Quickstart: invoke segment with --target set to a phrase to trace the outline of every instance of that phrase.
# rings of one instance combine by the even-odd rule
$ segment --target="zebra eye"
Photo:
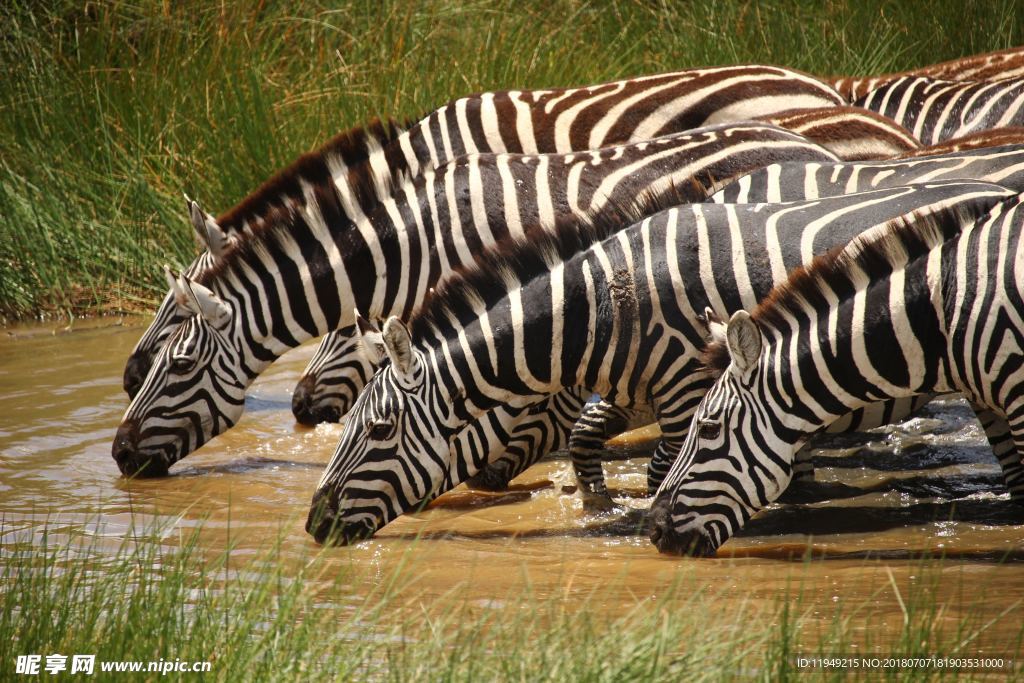
[[[698,427],[698,438],[705,440],[712,441],[717,439],[721,432],[721,424],[717,422],[705,421],[701,421]]]
[[[185,356],[174,356],[170,362],[170,367],[171,371],[179,374],[183,374],[189,372],[194,367],[195,361],[193,358]]]
[[[388,422],[380,421],[378,422],[372,422],[367,426],[367,430],[369,438],[379,441],[387,440],[392,435],[393,429],[393,425]]]

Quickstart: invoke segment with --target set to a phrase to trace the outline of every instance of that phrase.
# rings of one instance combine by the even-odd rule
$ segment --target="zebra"
[[[1024,193],[1024,146],[1010,145],[993,148],[974,149],[946,154],[893,160],[861,162],[787,163],[771,164],[732,181],[711,196],[708,201],[723,203],[774,202],[833,196],[844,193],[924,182],[961,179],[990,182]]]
[[[724,334],[707,348],[706,363],[719,376],[694,415],[694,428],[651,507],[651,539],[662,552],[710,556],[758,510],[771,502],[786,486],[793,454],[815,429],[859,405],[884,398],[936,392],[959,392],[991,412],[1014,447],[1010,457],[1020,470],[1024,446],[1024,210],[1019,194],[994,207],[987,216],[964,215],[955,211],[900,219],[870,239],[864,238],[795,272],[750,313],[740,309],[730,317]],[[1010,495],[1019,504],[1024,486],[1019,478]]]
[[[999,147],[1009,145],[1024,146],[1024,127],[1016,126],[985,130],[906,152],[901,156],[905,158],[949,154],[958,152],[978,149]]]
[[[281,206],[302,202],[305,186],[336,181],[348,200],[344,208],[355,216],[361,215],[379,202],[378,195],[389,193],[393,177],[402,178],[404,167],[392,176],[376,173],[376,165],[367,164],[367,159],[404,134],[403,126],[392,120],[373,120],[366,126],[351,129],[335,136],[317,150],[300,156],[293,163],[270,178],[235,207],[215,218],[204,212],[198,203],[186,196],[186,207],[196,240],[202,251],[181,273],[193,278],[213,266],[248,233],[264,224],[265,217]],[[130,353],[123,374],[123,388],[131,399],[138,393],[156,355],[182,320],[190,315],[187,302],[175,287],[170,286],[152,321]]]
[[[987,183],[935,183],[790,204],[756,205],[690,204],[654,214],[587,247],[579,235],[600,228],[608,218],[572,219],[578,226],[504,243],[480,259],[477,267],[449,277],[424,302],[407,327],[397,315],[387,319],[378,338],[367,339],[367,347],[381,346],[388,360],[361,392],[346,420],[341,440],[314,493],[306,528],[319,542],[349,542],[371,534],[395,517],[424,503],[453,482],[451,471],[473,472],[473,463],[459,463],[449,441],[486,411],[505,406],[523,410],[570,387],[581,387],[619,405],[649,404],[657,417],[663,434],[648,471],[652,493],[684,440],[691,415],[709,382],[698,361],[706,332],[697,312],[734,310],[764,294],[792,268],[890,218],[914,210],[928,213],[952,204],[975,216],[1014,193]]]
[[[320,149],[301,157],[228,212],[209,222],[224,232],[222,242],[232,241],[255,227],[275,208],[304,201],[303,185],[332,179],[346,200],[343,205],[350,220],[360,220],[406,180],[469,153],[568,153],[655,138],[707,125],[737,121],[796,107],[823,107],[842,104],[844,100],[831,87],[801,72],[774,66],[738,65],[680,71],[569,89],[489,92],[456,99],[410,125],[376,121],[337,136]],[[124,388],[131,399],[137,393],[155,356],[173,330],[187,314],[187,307],[168,294],[159,308],[156,317],[131,354],[124,370]],[[216,253],[189,267],[185,272],[193,277],[216,259]],[[204,248],[208,230],[200,229]]]
[[[907,71],[866,77],[843,77],[823,80],[830,83],[844,98],[848,102],[853,102],[871,91],[884,86],[902,77],[911,76],[921,76],[938,79],[957,81],[990,81],[1024,77],[1024,46],[1004,50],[965,57]]]
[[[853,104],[888,117],[911,132],[923,145],[931,145],[987,129],[1024,125],[1024,78],[993,81],[965,82],[940,80],[921,76],[904,76],[871,91],[856,100]]]
[[[1017,192],[1024,192],[1024,147],[1002,147],[918,159],[859,163],[837,162],[785,162],[764,167],[733,181],[711,196],[708,201],[722,203],[788,202],[940,180],[976,180],[995,183]],[[653,417],[648,410],[631,410],[600,401],[586,405],[570,436],[568,449],[578,483],[586,502],[591,506],[606,507],[609,503],[602,467],[605,440],[624,430],[650,423]],[[834,425],[834,430],[843,431],[889,423],[912,412],[928,401],[926,397],[876,405],[872,412],[851,414],[850,418]],[[813,469],[809,460],[798,459],[794,467],[794,480],[808,481],[813,478]],[[998,455],[1007,448],[993,443]]]
[[[862,161],[907,155],[921,148],[921,143],[907,130],[890,119],[862,108],[849,106],[833,107],[788,110],[759,117],[755,119],[777,125],[802,135],[818,143],[845,161]]]
[[[558,218],[598,209],[670,187],[675,200],[701,200],[721,182],[778,159],[834,160],[834,156],[794,134],[767,124],[722,124],[643,142],[568,155],[467,155],[405,183],[365,219],[351,222],[344,208],[344,196],[332,180],[305,186],[306,197],[300,205],[275,206],[248,238],[235,245],[216,265],[195,277],[172,281],[174,300],[184,302],[192,314],[168,340],[127,411],[115,437],[111,453],[124,474],[138,474],[143,467],[157,476],[204,442],[233,425],[243,410],[245,389],[259,373],[286,350],[331,330],[340,330],[349,343],[351,393],[353,397],[372,370],[355,348],[353,306],[376,317],[411,311],[443,273],[470,263],[497,240],[535,223],[552,230]],[[571,396],[555,402],[577,402],[574,416],[566,406],[550,418],[531,419],[530,433],[563,441],[582,404],[582,397]]]

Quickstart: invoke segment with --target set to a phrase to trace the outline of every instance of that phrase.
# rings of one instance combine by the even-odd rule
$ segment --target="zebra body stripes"
[[[931,145],[968,135],[983,130],[1024,125],[1024,78],[995,81],[969,82],[949,81],[907,76],[871,91],[854,102],[854,106],[865,108],[887,117],[905,128],[924,145]]]
[[[1011,145],[1024,146],[1024,127],[1017,126],[986,130],[914,150],[904,154],[903,158],[951,154],[958,152]]]
[[[342,205],[349,220],[358,220],[389,195],[392,188],[422,171],[437,167],[467,153],[566,153],[649,139],[706,125],[748,119],[795,107],[825,107],[844,103],[831,87],[801,72],[773,66],[739,65],[660,74],[578,88],[484,93],[457,99],[422,118],[404,132],[394,125],[378,124],[341,134],[319,150],[306,155],[268,181],[236,207],[220,216],[215,222],[229,239],[260,225],[278,207],[303,205],[303,183],[317,184],[330,177],[345,200]],[[167,295],[152,323],[131,354],[124,373],[124,387],[131,398],[138,391],[155,355],[187,313],[187,306]],[[209,263],[193,264],[186,272],[194,275]]]
[[[921,144],[910,132],[890,119],[862,108],[848,106],[790,110],[757,117],[757,119],[782,127],[802,135],[820,144],[842,160],[855,161],[887,158],[904,155],[920,148]]]
[[[872,240],[861,240],[795,274],[751,314],[740,310],[729,321],[723,340],[709,346],[708,363],[722,373],[695,413],[693,430],[652,508],[652,541],[664,552],[710,555],[755,513],[773,500],[786,487],[792,455],[809,434],[833,418],[869,401],[928,392],[958,392],[995,413],[1015,445],[1014,460],[1019,468],[1024,450],[1024,208],[1016,195],[980,218],[952,212],[929,217],[909,217]]]
[[[734,180],[712,195],[709,201],[731,203],[794,201],[909,184],[962,179],[995,183],[1018,192],[1024,192],[1024,146],[1005,146],[997,148],[973,150],[918,158],[867,162],[783,163],[770,165]]]
[[[977,216],[1012,192],[984,183],[938,183],[786,205],[688,205],[653,215],[566,259],[563,245],[535,238],[508,246],[487,258],[480,268],[449,279],[412,319],[412,335],[397,318],[389,318],[382,331],[389,362],[369,382],[348,416],[341,441],[315,492],[306,529],[318,539],[346,542],[369,534],[441,490],[443,473],[472,466],[453,464],[450,440],[481,414],[500,406],[525,407],[577,385],[624,406],[650,405],[664,433],[649,472],[654,483],[667,471],[687,432],[690,417],[709,381],[698,369],[705,328],[698,316],[708,305],[717,311],[736,310],[766,294],[790,269],[888,219],[915,209],[926,213],[953,204]],[[583,229],[555,231],[557,236],[576,235]]]
[[[1024,48],[1018,47],[1004,50],[965,57],[907,71],[866,77],[845,77],[833,79],[829,81],[837,91],[849,102],[853,102],[871,91],[884,86],[900,78],[910,76],[922,76],[937,79],[956,81],[991,81],[1012,78],[1024,78]]]
[[[1024,192],[1024,147],[1002,147],[919,159],[856,163],[844,162],[790,162],[769,165],[733,181],[714,194],[709,200],[718,203],[750,203],[799,201],[926,182],[961,180],[975,180],[995,183],[1017,192]],[[649,411],[636,412],[601,401],[586,406],[570,437],[569,452],[581,490],[590,503],[606,505],[602,460],[605,440],[623,428],[638,427],[651,421]],[[841,431],[878,426],[903,417],[927,402],[925,396],[878,404],[870,412],[856,411],[848,419],[833,424],[830,430]],[[793,478],[808,479],[814,476],[809,461],[797,458]],[[1007,444],[993,441],[993,447],[999,455],[1008,451]],[[997,439],[994,431],[989,437]]]
[[[891,156],[921,146],[908,133],[887,119],[872,112],[852,107],[827,107],[805,110],[790,110],[771,115],[758,117],[759,119],[797,133],[818,143],[842,159]],[[338,421],[350,403],[348,381],[343,370],[351,361],[338,353],[348,347],[347,338],[330,335],[325,338],[308,364],[293,394],[293,412],[299,421],[306,424]]]
[[[343,208],[345,199],[332,181],[309,187],[303,205],[281,207],[253,234],[196,278],[198,284],[180,283],[176,296],[194,312],[169,339],[121,423],[111,452],[124,472],[138,472],[146,462],[156,475],[218,433],[232,426],[242,412],[245,389],[260,372],[289,348],[328,331],[348,329],[351,398],[373,370],[356,350],[354,307],[376,317],[412,311],[442,274],[473,262],[477,254],[502,237],[522,234],[523,226],[539,224],[550,231],[558,218],[600,209],[609,202],[625,205],[645,194],[675,185],[677,195],[700,200],[711,190],[716,179],[724,180],[778,159],[830,160],[835,157],[792,133],[763,123],[718,126],[619,147],[567,155],[470,155],[428,172],[400,187],[368,217],[352,222]],[[556,414],[543,434],[560,444],[578,413]]]

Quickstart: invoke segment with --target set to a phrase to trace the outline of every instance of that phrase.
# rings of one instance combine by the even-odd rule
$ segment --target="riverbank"
[[[864,2],[684,3],[478,0],[429,3],[249,3],[206,0],[174,4],[149,0],[137,3],[6,3],[0,10],[0,302],[0,323],[27,317],[63,317],[148,311],[164,293],[161,264],[184,265],[195,250],[181,195],[186,191],[214,215],[232,206],[275,171],[338,132],[381,114],[401,119],[419,116],[455,97],[487,89],[557,87],[705,65],[750,62],[777,63],[822,75],[880,73],[1024,43],[1021,1],[933,2],[923,11],[913,3]]]

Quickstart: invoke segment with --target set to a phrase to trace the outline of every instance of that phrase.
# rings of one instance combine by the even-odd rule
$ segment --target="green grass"
[[[96,661],[212,661],[211,680],[390,680],[712,681],[738,678],[773,681],[796,679],[795,655],[879,651],[894,657],[923,657],[939,652],[972,656],[971,642],[988,629],[997,630],[1019,649],[1022,632],[1018,604],[990,622],[968,614],[950,619],[936,597],[937,582],[952,580],[940,562],[921,566],[914,593],[900,596],[894,584],[877,587],[884,600],[899,602],[905,616],[889,643],[875,633],[870,607],[836,608],[813,605],[798,585],[779,593],[774,608],[736,601],[721,606],[713,589],[695,587],[681,559],[676,586],[663,588],[658,599],[642,598],[625,613],[608,614],[599,594],[576,601],[544,600],[525,591],[493,598],[504,607],[480,607],[457,584],[442,597],[416,595],[416,547],[412,547],[397,571],[380,577],[368,594],[355,594],[349,573],[326,561],[346,552],[337,548],[305,558],[283,557],[278,543],[269,545],[262,553],[202,550],[201,530],[174,543],[172,526],[142,528],[118,549],[98,549],[96,539],[52,539],[47,532],[67,534],[67,525],[51,524],[32,542],[8,544],[0,557],[0,678],[11,679],[18,654],[96,654]],[[905,669],[886,673],[887,680],[949,680],[953,671]],[[196,680],[191,672],[149,678]],[[840,680],[843,672],[832,672],[815,680]],[[971,585],[970,596],[980,596],[983,586]]]
[[[215,214],[230,207],[278,168],[340,131],[377,115],[414,118],[457,96],[480,90],[571,85],[694,66],[755,61],[783,64],[820,74],[882,72],[1024,43],[1021,0],[910,2],[702,2],[525,0],[296,2],[227,0],[75,2],[12,0],[0,4],[0,321],[33,315],[133,311],[150,307],[163,291],[160,263],[187,263],[194,253],[180,194],[187,192]]]

